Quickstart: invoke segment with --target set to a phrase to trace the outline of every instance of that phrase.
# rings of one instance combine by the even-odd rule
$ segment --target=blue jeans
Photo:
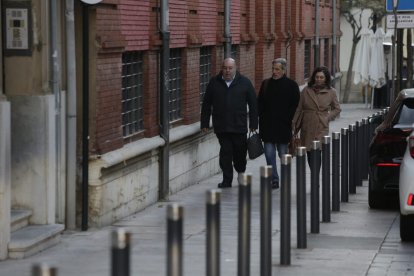
[[[277,171],[276,156],[276,150],[277,148],[279,159],[282,155],[287,154],[288,150],[288,144],[276,144],[265,142],[264,145],[264,152],[267,164],[272,166],[272,182],[279,182],[279,176]]]

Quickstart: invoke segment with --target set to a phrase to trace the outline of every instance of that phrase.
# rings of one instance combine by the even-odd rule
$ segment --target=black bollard
[[[183,262],[182,258],[183,252],[183,207],[176,203],[168,206],[167,211],[167,276],[183,276]]]
[[[32,276],[57,276],[57,268],[51,267],[46,264],[34,264],[32,268]]]
[[[260,220],[261,224],[260,235],[260,265],[261,276],[271,276],[272,270],[272,239],[271,235],[272,227],[272,205],[271,201],[272,187],[272,166],[260,166],[261,183]]]
[[[306,147],[298,147],[296,151],[297,155],[296,162],[296,171],[297,193],[297,248],[307,248],[306,227]]]
[[[362,158],[363,165],[362,167],[363,171],[362,178],[363,180],[367,180],[368,178],[368,174],[369,152],[368,147],[369,149],[369,120],[368,118],[364,118],[362,119],[363,129],[363,134],[362,132],[363,140],[363,149],[362,147],[363,159]]]
[[[239,186],[238,225],[238,274],[236,275],[243,276],[250,276],[250,235],[251,213],[251,190],[252,174],[243,174],[242,180]]]
[[[355,124],[351,124],[350,126],[349,124],[349,159],[348,157],[349,163],[349,194],[355,194],[356,192],[356,179],[355,164],[356,164],[355,160],[356,156],[355,147],[355,137],[356,139],[355,132]]]
[[[348,202],[348,152],[348,129],[346,128],[342,128],[341,131],[341,202]]]
[[[291,164],[292,156],[288,154],[284,154],[281,159],[281,205],[280,210],[281,214],[280,229],[281,227],[280,238],[280,265],[290,265],[290,239],[291,223],[291,219],[290,215],[291,211],[290,201],[291,195]]]
[[[113,231],[112,234],[111,260],[112,268],[112,276],[129,276],[130,274],[130,233],[126,232],[125,229],[120,228]]]
[[[360,121],[356,121],[355,126],[356,126],[355,151],[355,159],[353,163],[355,167],[355,171],[356,177],[355,175],[356,181],[356,186],[362,186],[362,162],[361,158],[362,148],[362,124]]]
[[[340,183],[339,185],[340,179],[339,173],[340,167],[340,133],[338,132],[333,132],[332,135],[332,211],[340,211]]]
[[[206,220],[207,236],[206,241],[207,245],[206,262],[206,276],[220,276],[220,209],[221,191],[218,189],[214,189],[207,191],[206,196],[206,214],[207,222]]]
[[[310,152],[311,156],[310,164],[311,174],[311,215],[311,233],[319,233],[319,212],[320,214],[319,205],[319,167],[321,156],[320,141],[312,141],[312,147]]]
[[[322,149],[322,221],[325,222],[330,222],[330,199],[331,195],[330,190],[330,136],[324,136],[323,138]]]

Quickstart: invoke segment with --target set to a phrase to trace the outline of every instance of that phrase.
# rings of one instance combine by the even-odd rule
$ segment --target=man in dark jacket
[[[201,130],[207,133],[211,114],[212,116],[213,127],[220,144],[219,163],[223,173],[223,181],[217,185],[220,188],[226,188],[231,187],[233,178],[233,163],[235,170],[239,173],[238,180],[240,182],[242,173],[244,173],[246,168],[247,140],[246,134],[248,129],[247,120],[247,116],[249,116],[249,126],[251,130],[256,130],[258,125],[257,102],[255,91],[253,86],[249,79],[238,72],[235,60],[231,58],[226,58],[223,62],[221,72],[210,80],[205,93],[201,111]],[[250,108],[248,113],[247,106]]]
[[[297,83],[286,76],[285,72],[287,64],[286,59],[279,58],[272,61],[272,77],[262,82],[258,97],[259,123],[259,129],[262,140],[264,142],[265,154],[267,164],[272,166],[272,188],[276,189],[279,188],[279,177],[276,164],[276,148],[280,157],[288,152],[288,145],[292,136],[292,120],[299,102],[300,96],[299,88]]]

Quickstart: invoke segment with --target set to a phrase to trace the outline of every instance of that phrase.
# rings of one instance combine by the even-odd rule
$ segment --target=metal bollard
[[[356,182],[355,161],[356,156],[355,147],[355,124],[350,124],[352,125],[349,125],[349,172],[349,194],[355,194],[356,192]]]
[[[57,276],[57,268],[48,266],[47,264],[34,264],[32,268],[32,276]]]
[[[297,155],[296,162],[296,170],[297,192],[297,248],[307,248],[306,227],[306,147],[298,147],[296,151]]]
[[[348,128],[342,128],[341,131],[341,202],[348,202],[348,152]]]
[[[311,171],[311,212],[311,233],[319,233],[319,212],[320,214],[319,205],[319,165],[321,157],[320,141],[313,141],[311,151],[311,163],[310,167]]]
[[[330,166],[330,136],[324,136],[323,138],[322,149],[322,221],[325,222],[330,222]]]
[[[207,222],[206,220],[207,233],[206,244],[207,242],[206,265],[206,276],[220,276],[220,211],[221,191],[218,189],[214,189],[207,191],[206,196],[206,214]]]
[[[362,162],[361,158],[362,148],[362,124],[360,121],[356,121],[355,126],[356,126],[355,151],[355,159],[353,163],[355,167],[356,181],[356,186],[362,186]]]
[[[332,211],[340,211],[340,189],[339,185],[340,179],[339,173],[340,167],[340,133],[338,132],[333,132],[332,135]]]
[[[111,258],[112,270],[112,276],[130,276],[130,237],[131,237],[130,233],[126,232],[125,229],[120,228],[113,231],[111,236],[112,236]]]
[[[260,178],[261,185],[260,218],[261,225],[260,232],[260,265],[261,276],[271,276],[272,270],[272,238],[271,234],[272,228],[272,204],[271,200],[272,190],[272,166],[261,166],[260,169],[261,180]]]
[[[281,159],[281,208],[280,206],[281,217],[280,226],[281,230],[280,235],[280,265],[290,265],[290,243],[291,219],[290,214],[291,210],[290,206],[291,196],[291,164],[292,156],[288,154],[284,154]]]
[[[369,136],[368,138],[369,132],[369,125],[368,118],[363,118],[362,120],[363,130],[362,135],[363,139],[362,146],[362,154],[363,152],[362,159],[362,163],[363,161],[362,168],[363,172],[362,174],[362,178],[363,180],[367,180],[368,178],[368,170],[369,150],[368,152],[369,144]]]
[[[238,276],[250,276],[250,235],[251,213],[251,190],[252,174],[243,174],[242,180],[239,186],[239,197],[238,224],[239,222],[238,231]]]
[[[183,262],[182,258],[183,252],[183,207],[178,204],[174,203],[167,207],[167,276],[179,276],[183,275]]]

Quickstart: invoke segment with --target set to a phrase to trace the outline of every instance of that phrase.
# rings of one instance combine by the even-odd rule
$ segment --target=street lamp
[[[397,26],[398,22],[397,13],[397,9],[399,2],[399,0],[393,0],[393,4],[394,24],[394,33],[392,37],[392,45],[391,49],[392,61],[392,87],[390,95],[390,103],[391,105],[395,98],[395,52],[395,48],[396,40],[395,36],[397,32]]]

